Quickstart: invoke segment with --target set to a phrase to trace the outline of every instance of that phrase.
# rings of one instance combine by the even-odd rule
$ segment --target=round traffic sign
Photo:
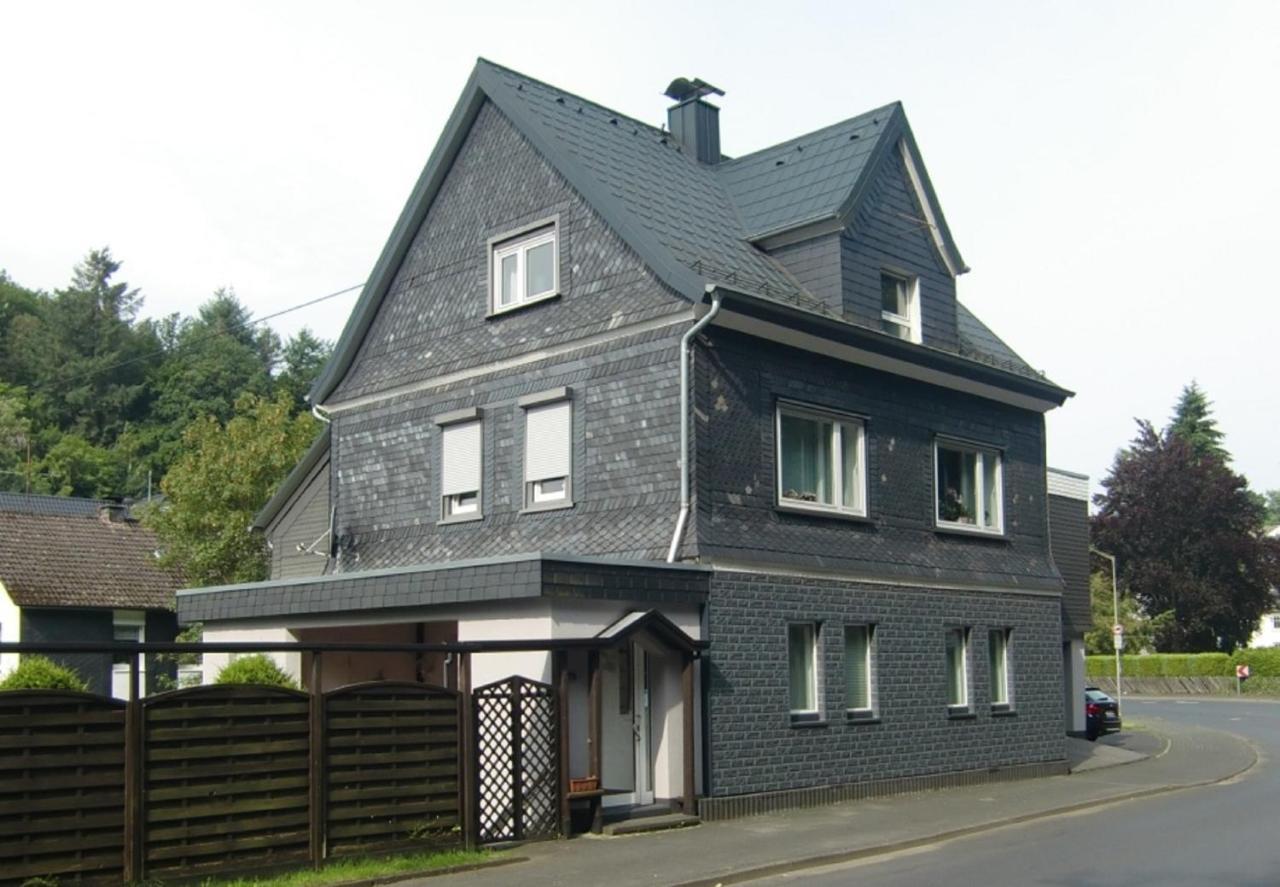
[[[1112,631],[1113,635],[1119,636],[1124,633],[1124,628],[1122,624],[1117,623],[1112,626]]]

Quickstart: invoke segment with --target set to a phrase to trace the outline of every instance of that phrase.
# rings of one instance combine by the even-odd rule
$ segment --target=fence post
[[[322,653],[311,652],[309,714],[309,855],[313,867],[320,868],[326,856],[325,814],[326,796],[325,738],[325,713],[321,682],[322,668]]]
[[[123,875],[125,882],[139,881],[144,877],[142,848],[144,827],[142,809],[143,776],[142,772],[144,757],[142,745],[142,704],[139,693],[139,671],[137,654],[129,659],[129,695],[125,711],[124,784]]]
[[[458,658],[458,685],[460,709],[459,733],[461,749],[462,805],[464,846],[473,851],[479,843],[479,815],[477,802],[478,778],[476,763],[478,752],[475,729],[472,690],[471,654],[463,651]]]
[[[524,840],[524,818],[523,814],[524,786],[522,776],[524,770],[523,763],[523,694],[522,690],[524,679],[518,676],[511,681],[512,705],[511,742],[512,792],[512,821],[515,840]]]

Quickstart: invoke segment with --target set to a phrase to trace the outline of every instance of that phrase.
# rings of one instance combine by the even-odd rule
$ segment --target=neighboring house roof
[[[774,147],[712,165],[698,163],[669,133],[523,75],[480,59],[367,282],[331,358],[310,392],[310,401],[320,404],[333,392],[353,360],[398,269],[485,100],[493,104],[673,292],[699,304],[713,287],[856,326],[835,314],[753,241],[823,221],[839,227],[850,222],[882,161],[900,148],[922,192],[944,263],[956,273],[967,270],[953,242],[900,104],[894,103]],[[978,324],[987,335],[972,335],[962,357],[1029,379],[1067,396]],[[981,351],[988,338],[999,344],[998,354]]]
[[[20,607],[93,607],[131,609],[173,608],[174,592],[181,584],[180,577],[160,567],[154,555],[158,544],[155,535],[125,514],[122,506],[98,500],[4,494],[0,496],[0,580],[14,604]],[[115,521],[107,515],[115,508]]]

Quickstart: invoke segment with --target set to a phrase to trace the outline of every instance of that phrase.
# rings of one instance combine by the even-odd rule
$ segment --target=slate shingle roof
[[[182,583],[178,577],[160,568],[154,556],[158,543],[153,533],[131,519],[112,521],[99,515],[98,500],[7,494],[0,496],[0,581],[14,603],[21,607],[107,607],[127,609],[173,608],[174,592]]]
[[[732,196],[747,234],[753,238],[836,215],[849,198],[867,170],[891,123],[901,111],[895,102],[825,128],[750,154],[720,163],[715,170]]]
[[[902,107],[893,103],[752,154],[711,165],[700,164],[663,130],[483,59],[477,66],[360,298],[330,360],[309,395],[313,403],[324,403],[349,367],[430,204],[483,101],[491,101],[570,182],[675,293],[700,303],[711,285],[857,326],[811,293],[752,240],[821,220],[843,221],[850,218],[882,158],[901,141],[915,160],[922,187],[937,217],[939,243],[951,267],[965,270],[918,156]],[[971,330],[960,357],[1057,388],[961,308],[961,323]]]

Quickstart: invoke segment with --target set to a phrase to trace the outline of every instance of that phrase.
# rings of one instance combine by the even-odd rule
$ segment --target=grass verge
[[[375,881],[403,876],[407,877],[443,870],[475,866],[512,860],[510,854],[498,852],[456,850],[385,857],[356,858],[334,861],[317,870],[302,870],[274,875],[254,876],[229,879],[211,878],[200,882],[202,887],[334,887],[345,884]]]

